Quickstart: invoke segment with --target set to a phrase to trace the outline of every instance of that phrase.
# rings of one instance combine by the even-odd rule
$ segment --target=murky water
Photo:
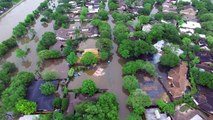
[[[0,42],[1,42],[9,38],[12,34],[12,30],[19,22],[24,21],[25,17],[37,8],[41,2],[45,1],[43,0],[27,0],[25,1],[16,7],[5,16],[1,19],[0,20]]]

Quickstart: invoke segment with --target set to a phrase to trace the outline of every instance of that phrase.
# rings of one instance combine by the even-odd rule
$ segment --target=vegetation
[[[55,80],[58,79],[58,73],[55,71],[44,71],[41,76],[42,78],[43,79],[49,81]]]
[[[95,82],[91,80],[84,80],[82,84],[81,91],[82,94],[89,94],[87,95],[91,96],[95,94],[97,90]]]
[[[111,11],[115,10],[119,7],[118,2],[117,0],[109,0],[108,2],[108,6],[110,10]]]
[[[13,27],[13,35],[16,37],[21,37],[27,34],[27,29],[24,23],[20,22],[14,29]]]
[[[76,63],[78,59],[77,55],[73,52],[69,52],[71,53],[67,56],[66,60],[70,65],[74,65]]]
[[[17,111],[18,111],[27,115],[34,113],[36,110],[37,106],[35,102],[33,102],[23,99],[24,100],[20,100],[16,103],[16,107]]]
[[[156,72],[155,67],[154,65],[147,61],[139,60],[135,60],[137,61],[132,61],[128,62],[122,66],[124,67],[122,69],[124,75],[129,75],[134,74],[132,75],[137,74],[135,73],[139,70],[142,70],[153,76],[154,76]]]
[[[54,50],[43,50],[39,52],[38,55],[41,60],[51,59],[56,58],[60,58],[62,55],[60,51]]]
[[[166,103],[161,99],[157,101],[157,104],[162,111],[171,115],[173,115],[175,112],[175,105],[172,103]]]
[[[147,107],[151,105],[151,98],[145,93],[140,89],[136,89],[135,91],[131,92],[128,98],[128,100],[127,104],[131,106],[133,108],[133,112],[139,115],[143,114],[145,110],[144,106],[145,107]]]
[[[142,120],[141,116],[135,113],[131,113],[127,116],[127,120]]]
[[[91,52],[86,52],[82,57],[80,61],[80,63],[84,64],[85,65],[89,65],[96,64],[98,62],[98,58],[95,56],[96,55]]]
[[[55,99],[54,97],[53,104],[56,109],[57,108],[61,108],[62,100],[60,97],[56,97]]]
[[[55,85],[50,82],[47,82],[43,84],[40,86],[41,93],[45,95],[49,95],[53,94],[56,90],[56,89]]]
[[[9,87],[4,90],[1,97],[2,103],[2,109],[4,109],[6,111],[12,111],[16,112],[15,106],[18,101],[24,99],[24,98],[26,94],[26,88],[29,84],[31,81],[35,80],[35,78],[33,74],[28,72],[19,72],[13,79]]]
[[[170,67],[174,67],[180,64],[180,59],[175,53],[171,52],[166,52],[168,53],[164,53],[161,57],[160,60],[160,64],[166,66]]]
[[[67,107],[68,109],[69,103],[69,99],[67,98],[63,98],[62,100],[62,104],[61,102],[62,106],[61,107],[62,111],[66,111]]]
[[[127,91],[128,89],[129,94],[130,93],[135,90],[139,87],[139,84],[137,78],[134,76],[133,76],[128,75],[124,77],[123,80],[123,86]]]
[[[52,32],[45,32],[42,36],[42,38],[39,42],[37,48],[37,52],[39,52],[39,51],[48,49],[49,47],[53,45],[57,42],[56,37],[56,35]]]
[[[84,7],[81,8],[80,17],[80,21],[82,22],[86,19],[88,11],[88,8]]]
[[[16,57],[21,58],[25,57],[27,54],[27,52],[21,49],[16,49],[15,53],[16,51]]]
[[[8,51],[9,50],[7,46],[5,44],[1,44],[0,42],[0,57],[4,56]]]
[[[108,12],[103,9],[101,9],[97,12],[99,13],[97,14],[99,19],[104,20],[108,20]]]
[[[74,68],[70,68],[70,71],[69,69],[68,75],[69,77],[73,77],[74,73]]]
[[[100,58],[103,62],[104,61],[108,59],[110,55],[109,56],[109,52],[103,51],[101,51],[100,54]]]

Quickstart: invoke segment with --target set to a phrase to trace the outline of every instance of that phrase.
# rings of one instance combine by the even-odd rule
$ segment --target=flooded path
[[[20,22],[24,21],[25,17],[37,8],[41,2],[45,1],[43,0],[26,0],[16,7],[6,15],[2,18],[0,20],[0,42],[1,42],[7,39],[12,35],[12,31],[15,26]]]

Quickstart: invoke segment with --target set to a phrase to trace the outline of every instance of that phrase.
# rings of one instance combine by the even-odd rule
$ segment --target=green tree
[[[38,55],[41,60],[51,59],[56,58],[60,58],[62,55],[60,51],[54,50],[43,50],[39,52]]]
[[[8,62],[4,62],[2,65],[2,69],[10,73],[14,72],[14,70],[15,72],[17,68],[16,67],[14,63]]]
[[[98,11],[98,15],[99,19],[103,20],[107,20],[108,18],[108,12],[103,9],[101,9]]]
[[[37,49],[38,52],[42,50],[47,49],[51,46],[55,44],[57,42],[55,33],[51,32],[45,32],[42,36],[42,38],[38,44]]]
[[[43,79],[48,81],[55,80],[59,78],[58,76],[59,76],[57,72],[52,70],[53,71],[44,71],[41,76]]]
[[[21,37],[27,34],[27,29],[24,24],[25,23],[20,23],[15,27],[13,29],[13,35],[16,37]]]
[[[8,48],[13,48],[17,46],[16,38],[14,37],[12,37],[2,42],[2,44],[6,45]]]
[[[109,52],[103,51],[102,52],[101,50],[100,55],[101,60],[105,61],[106,60],[109,58]]]
[[[0,57],[4,56],[8,51],[9,50],[7,46],[5,44],[1,44],[0,42]]]
[[[131,106],[132,107],[134,112],[139,115],[143,114],[145,110],[144,106],[145,107],[146,107],[150,106],[152,102],[151,101],[150,97],[144,92],[140,89],[136,89],[135,91],[131,92],[128,98],[128,100],[127,104]]]
[[[140,23],[141,24],[145,24],[149,23],[150,19],[150,18],[151,17],[142,15],[138,17],[138,19]]]
[[[157,104],[162,111],[167,113],[171,115],[173,115],[175,112],[175,105],[172,103],[166,103],[161,99],[157,101]]]
[[[24,58],[27,54],[28,53],[21,49],[16,49],[15,53],[16,51],[16,57],[20,58]]]
[[[123,86],[127,91],[128,89],[128,91],[130,94],[132,90],[133,92],[137,87],[138,89],[139,84],[137,78],[134,76],[133,76],[128,75],[124,77],[123,80]]]
[[[54,97],[53,104],[56,109],[57,108],[61,108],[62,100],[60,97],[56,97],[55,99]]]
[[[170,67],[174,67],[178,65],[179,63],[180,65],[180,59],[175,53],[171,52],[167,53],[165,53],[161,56],[160,60],[160,64],[166,66]]]
[[[135,113],[131,113],[127,116],[127,120],[142,120],[141,116]]]
[[[82,94],[89,94],[91,96],[95,94],[97,90],[95,82],[91,80],[84,80],[82,84],[81,91]]]
[[[213,37],[211,36],[207,36],[208,47],[209,46],[212,50],[213,48]]]
[[[50,82],[47,82],[43,84],[40,86],[41,93],[45,95],[49,95],[53,94],[56,90],[56,89],[55,85]]]
[[[96,55],[91,52],[86,52],[82,57],[80,61],[80,63],[84,64],[85,65],[89,65],[96,64],[98,62],[98,58],[95,56]]]
[[[72,52],[69,52],[71,53],[67,56],[66,60],[70,65],[74,65],[77,61],[78,60],[78,56],[74,54],[76,53]]]
[[[56,120],[64,120],[64,115],[61,113],[57,111],[54,111],[53,114],[53,119]]]
[[[96,45],[99,50],[104,51],[110,51],[111,50],[113,46],[112,45],[112,40],[111,40],[107,38],[101,38],[97,40]]]
[[[29,100],[21,99],[23,100],[19,100],[16,104],[16,107],[17,111],[18,111],[27,115],[34,113],[36,110],[37,106],[35,102],[27,101]]]

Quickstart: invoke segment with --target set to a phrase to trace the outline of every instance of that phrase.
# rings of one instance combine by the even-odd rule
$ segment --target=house
[[[47,81],[41,80],[36,80],[38,81],[33,81],[30,85],[27,90],[27,94],[26,99],[30,101],[36,102],[37,104],[37,111],[38,113],[45,112],[45,113],[48,112],[52,112],[54,111],[54,107],[52,103],[54,99],[55,98],[53,94],[51,95],[44,95],[41,93],[40,86],[46,82]],[[58,83],[60,83],[56,80],[50,82],[56,86],[54,87],[58,87]]]
[[[99,36],[99,32],[97,27],[83,27],[85,28],[81,28],[81,34],[86,37],[93,38],[94,37],[98,37]]]
[[[173,13],[177,13],[177,7],[171,3],[164,2],[162,5],[163,9],[162,12],[164,13],[168,13],[172,12]]]
[[[213,93],[211,89],[201,86],[196,87],[198,88],[198,93],[194,96],[194,100],[198,107],[204,112],[210,115],[213,115],[213,100],[212,102],[213,97]]]
[[[70,11],[75,14],[80,14],[81,8],[82,7],[76,7]]]
[[[202,71],[209,71],[207,72],[213,73],[213,66],[208,65],[210,64],[204,63],[200,63],[202,64],[197,64],[196,67],[200,69]]]
[[[212,63],[213,61],[213,53],[212,53],[209,51],[199,51],[201,52],[197,52],[194,54],[198,57],[199,57],[200,62],[203,63],[203,62],[208,63]]]
[[[187,21],[192,21],[197,22],[198,20],[196,17],[196,13],[197,13],[191,5],[189,5],[185,7],[185,9],[180,11],[180,14],[184,16],[182,17]]]
[[[144,26],[143,24],[142,30],[146,32],[150,32],[150,31],[152,27],[152,25],[150,24],[145,24]]]
[[[56,31],[56,39],[61,41],[65,41],[70,38],[72,38],[73,35],[75,31],[73,30],[61,28],[60,29]]]
[[[194,30],[197,28],[201,28],[201,27],[200,23],[193,21],[186,21],[188,22],[181,24],[183,25],[178,26],[180,27],[180,32],[182,33],[186,33],[190,35],[194,34]]]
[[[69,5],[70,4],[74,7],[78,6],[77,5],[76,1],[69,1]]]
[[[208,44],[206,39],[204,38],[200,38],[198,42],[198,43],[200,47],[200,48],[205,50],[210,51],[209,47],[208,49]]]
[[[81,21],[80,20],[80,15],[75,15],[74,17],[74,21],[77,22]]]
[[[39,115],[25,115],[21,117],[20,116],[19,120],[34,120],[39,119]]]
[[[171,120],[171,118],[169,116],[168,117],[166,113],[160,113],[159,109],[157,108],[148,108],[150,109],[145,109],[145,116],[146,120]]]
[[[95,5],[97,6],[93,5],[89,5],[88,8],[88,13],[98,13],[99,9],[99,6]]]
[[[174,100],[175,99],[179,98],[184,95],[185,91],[187,87],[188,85],[189,87],[189,83],[187,79],[187,70],[188,72],[187,64],[183,62],[180,62],[182,63],[178,66],[174,68],[170,69],[169,73],[168,74],[168,84],[167,89],[172,96]]]
[[[162,53],[162,49],[165,45],[165,41],[163,40],[161,40],[159,41],[153,45],[157,50],[159,54],[160,53],[161,54]]]

